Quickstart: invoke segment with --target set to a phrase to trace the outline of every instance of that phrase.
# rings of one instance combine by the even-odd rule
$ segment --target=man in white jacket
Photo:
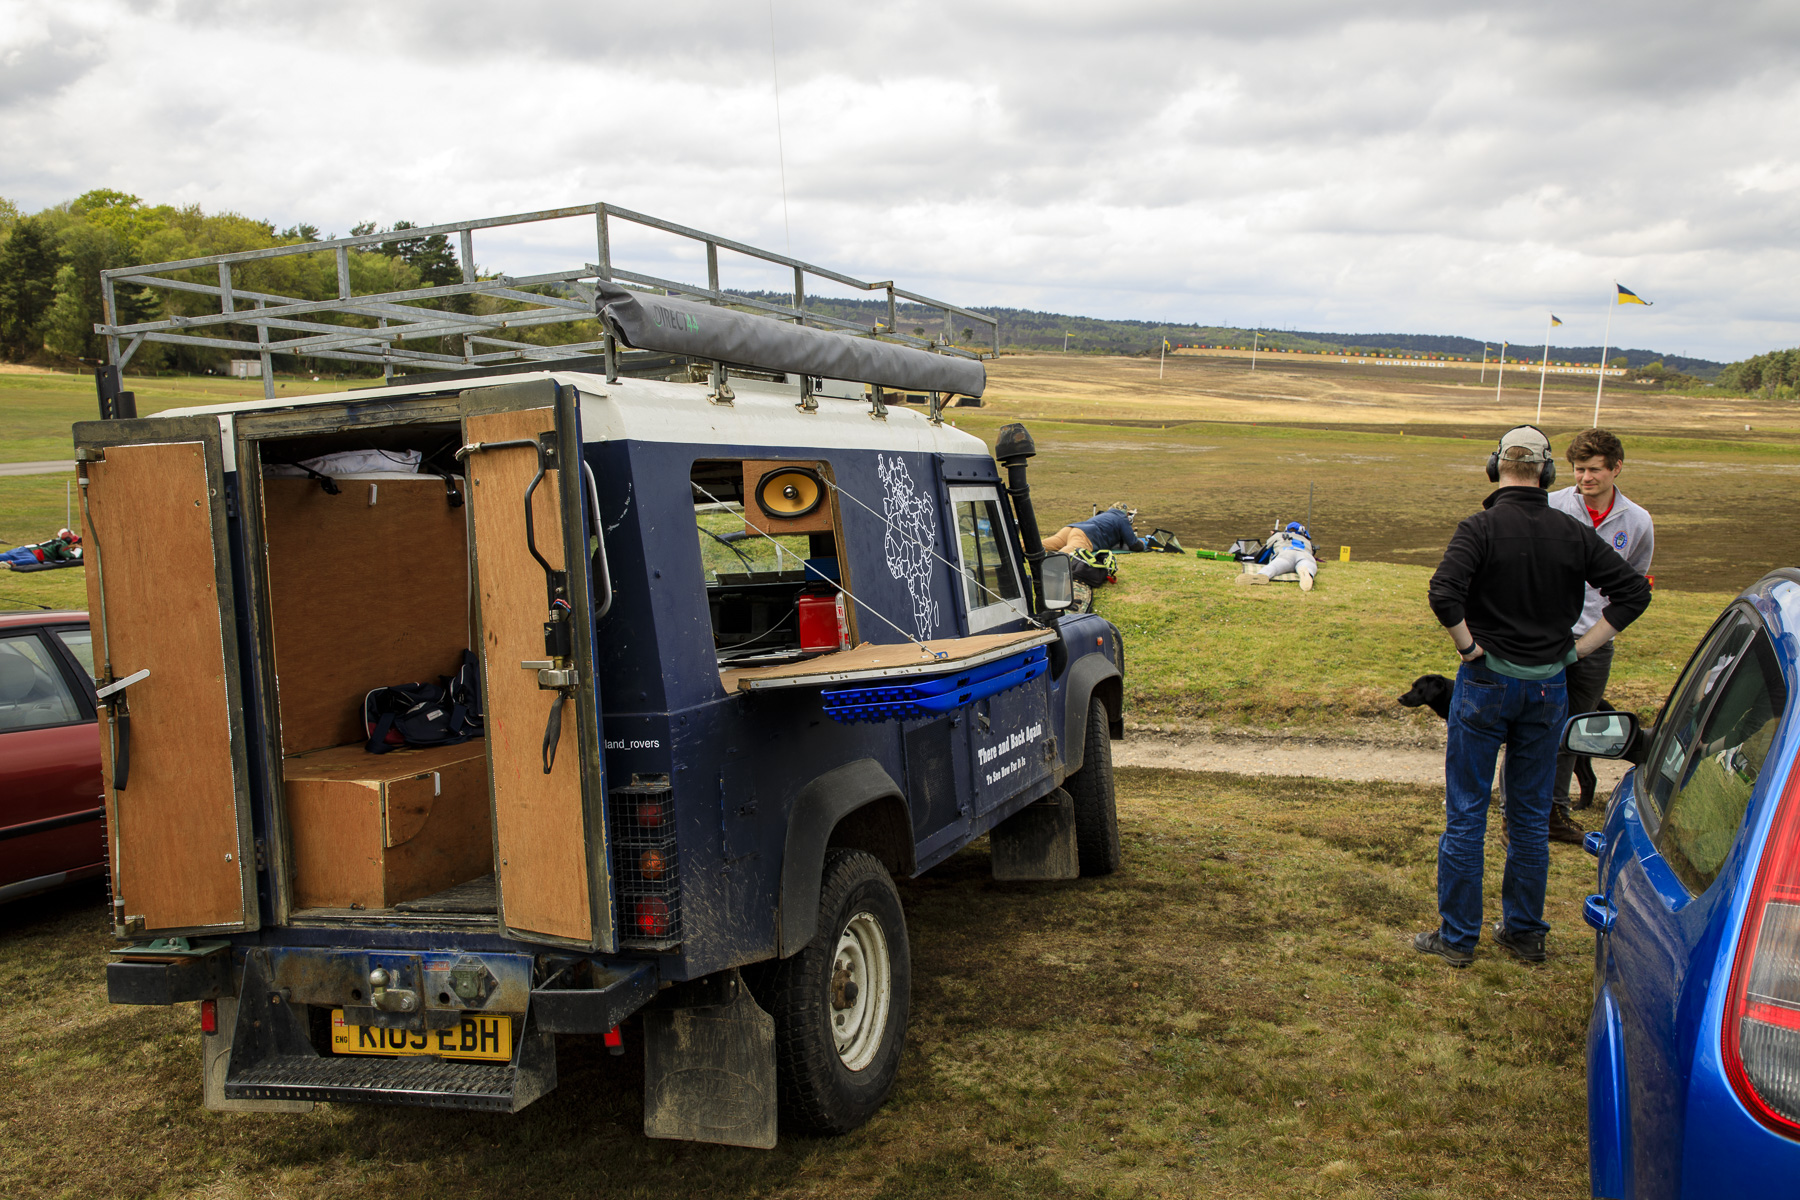
[[[1277,528],[1270,536],[1268,544],[1272,551],[1270,560],[1254,572],[1248,572],[1237,577],[1237,584],[1267,585],[1275,576],[1291,573],[1298,574],[1302,590],[1311,591],[1318,566],[1309,532],[1300,522],[1289,522],[1285,529]]]
[[[1651,515],[1621,492],[1614,484],[1624,465],[1624,449],[1618,437],[1602,429],[1589,429],[1572,438],[1565,453],[1575,476],[1575,485],[1553,492],[1549,498],[1551,506],[1588,525],[1639,574],[1649,578],[1655,537]],[[1610,640],[1605,646],[1567,668],[1568,714],[1573,716],[1594,710],[1603,696],[1614,654]],[[1571,817],[1569,791],[1575,756],[1566,752],[1558,755],[1549,828],[1551,840],[1579,844],[1585,832]],[[1583,610],[1572,631],[1578,638],[1597,622],[1604,604],[1602,596],[1589,585]]]

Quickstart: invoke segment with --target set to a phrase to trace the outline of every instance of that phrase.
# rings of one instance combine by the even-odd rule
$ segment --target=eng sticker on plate
[[[512,1056],[513,1021],[507,1016],[464,1016],[457,1026],[438,1030],[417,1031],[347,1024],[343,1009],[334,1009],[331,1022],[331,1043],[334,1054],[412,1056],[434,1055],[445,1058],[487,1061],[510,1061]]]

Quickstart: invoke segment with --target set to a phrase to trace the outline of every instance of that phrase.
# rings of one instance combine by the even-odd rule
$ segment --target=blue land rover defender
[[[1030,880],[1110,873],[1119,863],[1109,740],[1121,735],[1123,645],[1113,624],[1068,609],[1067,560],[1043,552],[1025,476],[1034,445],[1022,425],[1002,430],[996,453],[944,421],[943,398],[982,394],[981,362],[623,288],[602,278],[592,301],[609,340],[605,367],[442,378],[81,423],[75,431],[101,692],[115,953],[106,973],[112,1001],[136,1005],[200,1001],[205,1103],[216,1110],[296,1110],[334,1100],[515,1112],[555,1087],[558,1034],[642,1038],[647,1135],[770,1147],[777,1133],[853,1130],[885,1100],[898,1069],[909,1012],[909,942],[894,877],[920,873],[988,834],[997,877]],[[454,677],[471,651],[479,680],[443,741],[371,740],[365,702],[382,688]],[[660,379],[622,370],[633,352],[653,356]],[[907,389],[932,399],[927,412],[883,401]]]

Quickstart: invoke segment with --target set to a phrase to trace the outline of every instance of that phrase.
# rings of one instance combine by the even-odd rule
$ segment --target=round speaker
[[[817,509],[824,497],[825,488],[822,480],[815,470],[801,467],[787,467],[768,472],[761,477],[754,491],[758,506],[768,517],[779,519],[792,519],[805,516]]]

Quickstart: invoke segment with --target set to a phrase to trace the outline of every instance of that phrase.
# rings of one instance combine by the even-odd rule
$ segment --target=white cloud
[[[1800,49],[1800,11],[1789,5],[1422,3],[1207,5],[1143,2],[1098,6],[1026,0],[954,5],[902,0],[874,8],[775,0],[788,204],[795,253],[869,279],[893,278],[951,300],[1110,315],[1352,331],[1419,331],[1529,340],[1554,308],[1563,345],[1596,343],[1614,276],[1658,303],[1614,321],[1615,341],[1725,359],[1795,342],[1799,156],[1783,133],[1800,117],[1800,87],[1787,67]],[[0,193],[32,209],[98,186],[344,232],[356,220],[447,220],[603,199],[775,249],[785,245],[766,4],[708,2],[658,8],[568,4],[128,3],[29,0],[0,10]],[[519,271],[592,259],[591,230],[574,221],[545,238],[478,237],[482,265]],[[651,270],[674,269],[667,252],[621,243]],[[779,285],[774,275],[739,272],[726,282]]]

